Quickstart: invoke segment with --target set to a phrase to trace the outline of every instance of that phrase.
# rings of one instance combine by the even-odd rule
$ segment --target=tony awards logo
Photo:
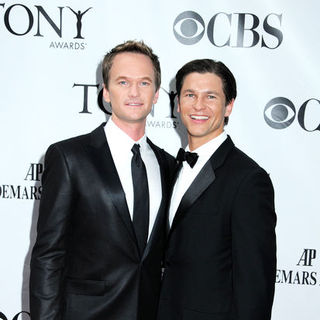
[[[10,5],[4,3],[0,3],[0,18],[3,14],[3,20],[4,26],[2,27],[0,19],[0,32],[6,31],[15,36],[21,37],[23,36],[46,37],[51,37],[49,48],[61,49],[84,50],[87,44],[81,40],[85,39],[83,27],[84,21],[88,21],[84,17],[92,7],[82,10],[72,8],[69,6],[65,7],[61,6],[57,7],[45,7],[41,5],[28,6],[21,3],[17,3]],[[59,37],[56,41],[54,37]],[[73,38],[73,42],[69,40]]]
[[[95,103],[102,111],[108,115],[112,115],[112,106],[104,101],[103,96],[103,88],[101,84],[94,84],[74,83],[72,87],[74,88],[78,88],[77,90],[82,97],[80,101],[81,101],[81,111],[78,112],[81,114],[92,114],[93,107],[92,106],[93,102],[89,101],[96,96]],[[157,107],[153,108],[148,118],[146,123],[147,127],[150,127],[160,129],[164,129],[177,128],[179,122],[174,112],[177,93],[173,91],[168,91],[161,87],[161,88],[168,98],[167,101],[170,103],[166,104],[168,108],[165,118],[158,119],[160,117],[155,110]],[[164,110],[165,108],[158,107],[158,110]],[[95,91],[95,96],[93,92],[93,91]]]

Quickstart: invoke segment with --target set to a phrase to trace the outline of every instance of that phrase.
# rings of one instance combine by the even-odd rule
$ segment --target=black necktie
[[[141,157],[140,150],[140,145],[134,144],[131,150],[133,152],[133,156],[131,162],[132,175],[134,196],[133,219],[133,224],[141,255],[143,254],[147,241],[148,236],[149,220],[149,193],[147,175],[145,165]]]
[[[197,153],[189,152],[187,150],[187,152],[182,148],[180,148],[177,155],[176,159],[178,162],[187,161],[191,168],[193,168],[197,161],[198,157],[199,157]]]

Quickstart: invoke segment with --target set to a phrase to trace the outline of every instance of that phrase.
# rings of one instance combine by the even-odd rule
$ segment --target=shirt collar
[[[204,144],[196,149],[191,152],[193,152],[197,153],[199,157],[198,161],[200,160],[202,163],[202,160],[206,162],[211,156],[227,138],[227,134],[224,130],[221,134]],[[189,146],[189,144],[186,148],[186,151],[190,151]]]
[[[131,149],[134,144],[139,144],[143,150],[147,147],[147,141],[145,133],[138,141],[135,141],[121,129],[115,124],[111,118],[110,117],[105,127],[105,133],[109,144],[116,146],[121,146],[121,148],[118,147],[117,149],[121,149],[125,152],[130,151],[131,153]]]

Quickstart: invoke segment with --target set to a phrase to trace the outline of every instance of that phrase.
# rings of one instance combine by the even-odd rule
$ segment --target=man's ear
[[[180,112],[181,109],[180,108],[180,101],[178,95],[177,98],[177,112],[181,113]]]
[[[229,117],[232,112],[235,99],[232,99],[230,103],[227,105],[226,106],[225,112],[224,116],[227,117]]]
[[[110,94],[108,90],[104,84],[103,86],[103,96],[104,100],[108,103],[110,103],[111,99],[110,101]]]
[[[154,98],[153,99],[153,104],[156,104],[157,102],[158,101],[160,88],[156,91]]]

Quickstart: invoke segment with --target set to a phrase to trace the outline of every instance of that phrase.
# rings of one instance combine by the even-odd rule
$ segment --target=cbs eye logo
[[[264,118],[269,126],[275,129],[282,129],[286,128],[291,125],[294,120],[296,115],[296,111],[294,106],[292,102],[288,99],[282,97],[278,97],[271,100],[266,106],[264,110]]]
[[[196,43],[201,40],[204,34],[205,30],[205,25],[204,21],[200,15],[195,12],[191,11],[185,11],[177,16],[174,22],[174,26],[173,28],[174,34],[178,40],[182,43],[186,45],[192,45]]]
[[[273,99],[268,102],[264,109],[264,118],[266,122],[271,128],[276,129],[284,129],[290,126],[294,121],[296,117],[297,113],[296,109],[293,103],[288,99],[284,97],[278,97]],[[309,132],[320,131],[320,100],[312,98],[304,102],[299,109],[297,118],[298,122],[302,129]],[[308,127],[312,126],[316,126],[315,130],[306,127],[306,123]]]

